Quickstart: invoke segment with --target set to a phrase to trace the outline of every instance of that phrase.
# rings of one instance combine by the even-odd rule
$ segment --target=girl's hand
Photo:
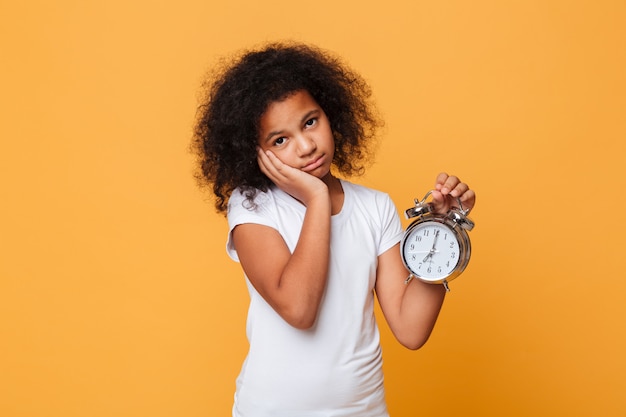
[[[300,201],[306,206],[314,199],[319,196],[324,196],[328,198],[328,188],[322,180],[312,175],[290,166],[284,163],[272,152],[268,150],[264,151],[258,147],[257,154],[257,161],[262,172],[279,188]]]
[[[432,203],[433,207],[437,213],[444,214],[448,212],[451,207],[458,207],[458,203],[457,198],[460,198],[464,210],[471,210],[475,204],[475,195],[474,191],[470,189],[468,185],[464,183],[456,176],[450,176],[446,173],[440,173],[437,177],[434,190],[431,195],[433,199]]]

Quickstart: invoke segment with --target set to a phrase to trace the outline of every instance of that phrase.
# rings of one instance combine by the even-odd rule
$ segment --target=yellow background
[[[418,352],[403,350],[381,323],[389,406],[393,416],[626,416],[626,280],[624,275],[626,159],[626,4],[622,1],[313,1],[38,1],[22,2],[3,0],[0,4],[0,258],[0,415],[8,417],[94,417],[227,416],[230,412],[234,382],[247,348],[244,331],[247,295],[239,267],[224,254],[226,223],[195,185],[188,146],[203,72],[222,54],[269,40],[294,39],[313,43],[340,54],[370,82],[386,122],[376,163],[358,182],[390,192],[400,212],[428,190],[441,169],[460,175],[478,191],[478,206],[471,216],[477,225],[471,236],[475,253],[465,274],[455,281],[430,342]]]

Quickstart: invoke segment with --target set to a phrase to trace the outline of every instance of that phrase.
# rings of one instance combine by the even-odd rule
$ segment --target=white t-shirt
[[[237,381],[233,417],[328,417],[333,416],[388,417],[384,396],[381,352],[378,329],[374,317],[374,288],[376,276],[377,257],[400,241],[402,229],[396,209],[389,195],[341,180],[345,196],[342,210],[331,218],[331,234],[329,272],[326,289],[315,325],[311,329],[299,330],[289,325],[262,298],[246,278],[250,299],[246,330],[250,348]],[[259,193],[255,199],[256,206],[253,210],[238,189],[230,197],[228,213],[229,230],[240,224],[249,223],[262,224],[276,229],[282,236],[292,253],[297,243],[305,213],[305,207],[289,195],[274,186],[266,193]],[[239,261],[229,234],[227,250],[232,259]]]

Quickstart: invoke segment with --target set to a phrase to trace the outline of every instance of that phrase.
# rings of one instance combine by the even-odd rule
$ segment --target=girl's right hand
[[[257,161],[262,172],[279,188],[292,196],[307,206],[316,198],[329,198],[327,185],[319,178],[283,163],[274,153],[268,150],[264,151],[258,147],[257,152]]]
[[[250,282],[267,303],[289,324],[299,329],[310,329],[316,322],[327,281],[330,251],[331,201],[328,188],[324,182],[315,176],[283,163],[274,153],[259,150],[257,156],[260,169],[278,187],[300,201],[306,208],[299,236],[295,247],[289,248],[282,235],[275,228],[264,225],[252,223],[239,224],[232,231],[232,240],[242,266]]]

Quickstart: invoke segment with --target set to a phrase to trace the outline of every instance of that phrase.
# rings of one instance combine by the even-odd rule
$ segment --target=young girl
[[[379,334],[374,315],[374,292],[378,299],[385,318],[397,340],[409,349],[418,349],[429,338],[444,299],[445,287],[414,280],[405,285],[408,273],[401,260],[399,245],[403,232],[395,206],[388,195],[338,178],[335,171],[347,176],[361,172],[368,146],[380,125],[369,100],[371,91],[363,79],[329,54],[314,47],[297,44],[274,44],[245,53],[209,80],[206,97],[200,108],[194,143],[200,162],[202,183],[212,186],[218,211],[227,213],[229,228],[227,250],[232,259],[241,263],[250,295],[247,330],[250,349],[237,380],[233,417],[388,416],[384,394]],[[474,207],[475,193],[456,177],[444,173],[437,175],[432,196],[436,211],[445,212],[460,198],[465,208]]]

